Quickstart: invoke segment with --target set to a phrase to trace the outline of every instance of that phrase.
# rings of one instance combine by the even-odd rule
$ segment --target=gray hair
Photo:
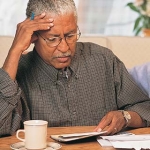
[[[75,17],[75,18],[77,22],[77,12],[75,4],[73,0],[29,0],[26,11],[26,15],[27,17],[31,17],[32,12],[34,12],[35,16],[40,14],[44,12],[49,13],[47,14],[53,13],[57,15],[62,15],[70,13],[73,13]]]

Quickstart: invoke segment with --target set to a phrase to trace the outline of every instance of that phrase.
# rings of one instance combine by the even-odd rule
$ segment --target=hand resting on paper
[[[127,124],[126,120],[121,111],[111,111],[107,113],[102,119],[99,123],[97,127],[96,127],[94,131],[96,131],[100,132],[104,130],[108,131],[104,134],[107,135],[111,135],[115,134],[120,131],[127,127],[131,127],[136,128],[141,127],[145,127],[146,125],[145,121],[143,120],[142,119],[137,113],[132,111],[128,111],[129,115],[130,113],[131,118],[129,122]]]

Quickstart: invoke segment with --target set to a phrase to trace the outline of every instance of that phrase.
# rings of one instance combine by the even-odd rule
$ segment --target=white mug
[[[24,124],[24,130],[19,130],[17,131],[16,136],[17,138],[25,143],[25,148],[33,150],[34,149],[42,149],[47,147],[47,126],[48,122],[43,120],[28,120],[30,121],[25,121]],[[24,132],[25,136],[25,138],[23,139],[19,137],[19,133],[22,132]]]

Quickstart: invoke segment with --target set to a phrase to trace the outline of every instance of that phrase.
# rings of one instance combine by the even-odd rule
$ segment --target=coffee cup
[[[26,149],[30,149],[32,150],[37,149],[35,150],[42,149],[43,149],[47,147],[47,126],[48,122],[43,120],[29,120],[24,122],[24,129],[19,129],[16,133],[16,137],[20,140],[24,142],[25,146]],[[24,134],[24,139],[20,137],[19,138],[19,133],[20,133],[23,132]]]

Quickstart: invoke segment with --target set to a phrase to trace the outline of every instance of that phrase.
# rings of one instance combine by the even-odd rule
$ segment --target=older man
[[[73,0],[29,0],[27,8],[27,19],[18,25],[15,37],[5,62],[0,72],[0,99],[0,135],[13,134],[21,125],[24,120],[33,119],[38,119],[47,120],[49,126],[68,126],[97,125],[95,131],[100,131],[107,127],[107,134],[113,134],[127,127],[136,127],[134,128],[149,126],[150,116],[150,100],[137,86],[133,81],[127,71],[123,63],[109,50],[96,44],[76,42],[79,38],[81,33],[77,24],[77,15],[75,6]],[[25,55],[21,54],[30,46],[31,42],[35,44],[33,51]]]

